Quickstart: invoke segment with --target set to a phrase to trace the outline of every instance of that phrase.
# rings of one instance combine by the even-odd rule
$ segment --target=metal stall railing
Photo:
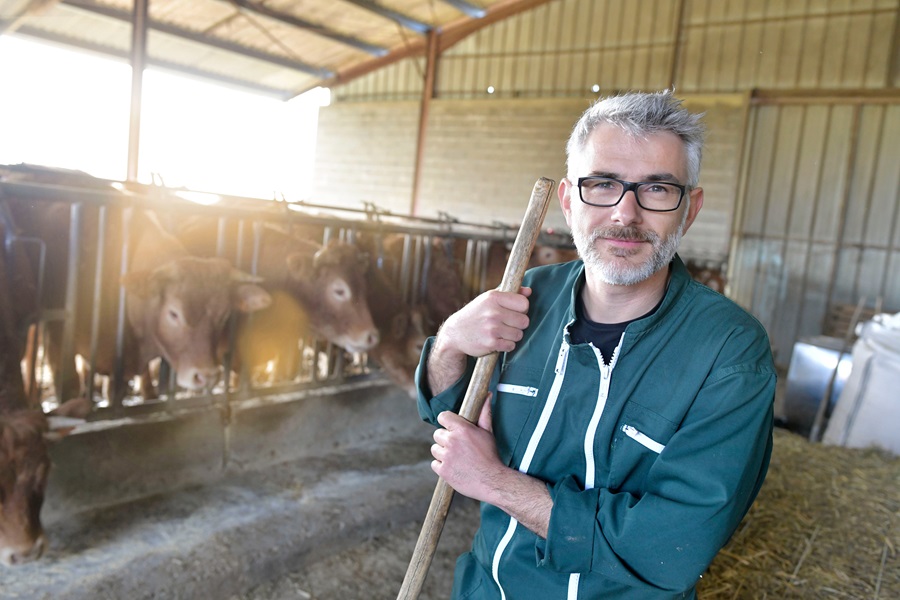
[[[235,317],[229,322],[227,349],[222,355],[224,377],[208,392],[188,393],[175,385],[175,375],[162,360],[158,368],[158,398],[143,398],[134,380],[125,381],[122,352],[127,329],[125,288],[120,282],[114,301],[105,293],[101,274],[107,261],[120,264],[119,278],[127,274],[129,258],[128,219],[133,210],[150,210],[162,224],[198,217],[214,218],[219,226],[216,247],[218,256],[233,256],[233,266],[254,276],[259,261],[261,232],[268,226],[294,234],[301,231],[323,245],[333,238],[366,247],[373,268],[380,269],[401,294],[406,305],[427,304],[430,271],[439,259],[447,258],[459,274],[465,301],[490,286],[490,260],[499,255],[505,265],[505,246],[514,238],[516,227],[461,222],[446,215],[433,219],[395,215],[367,203],[360,209],[342,209],[305,202],[290,203],[216,195],[217,203],[209,205],[190,200],[191,193],[155,186],[107,181],[69,172],[48,178],[28,171],[12,177],[0,167],[0,198],[26,218],[30,210],[62,214],[66,223],[56,225],[56,235],[48,236],[48,228],[35,227],[31,239],[50,248],[41,252],[40,282],[43,294],[35,322],[40,332],[39,359],[29,361],[31,376],[41,390],[43,406],[49,411],[78,394],[90,400],[90,419],[118,418],[124,414],[139,414],[216,405],[227,406],[231,401],[347,384],[356,385],[367,378],[379,377],[379,368],[364,356],[349,356],[342,348],[310,337],[299,341],[291,379],[255,381],[244,367],[238,375],[231,376],[234,345]],[[103,332],[102,312],[116,312],[114,369],[101,373],[97,365],[98,349],[110,332]],[[78,318],[88,318],[90,336],[82,370],[84,390],[74,391],[75,337]],[[55,294],[62,297],[62,306],[49,302],[46,291],[49,277]],[[225,227],[237,227],[235,247],[227,248]],[[568,239],[550,235],[543,241],[550,245],[567,245]],[[398,256],[388,257],[385,242],[398,245],[402,248]],[[78,306],[79,299],[90,298],[91,307]],[[58,368],[48,376],[47,363],[54,362]],[[96,384],[101,375],[109,382],[106,386]],[[57,349],[49,338],[62,339]],[[49,351],[60,353],[50,361]],[[82,273],[95,275],[83,281]],[[55,262],[44,269],[43,262]]]

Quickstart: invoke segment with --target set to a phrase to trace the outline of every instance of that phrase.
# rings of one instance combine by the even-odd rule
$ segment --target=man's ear
[[[571,222],[570,218],[571,210],[572,193],[576,191],[572,183],[566,178],[562,178],[559,184],[557,191],[561,209],[567,224],[571,230]]]
[[[686,233],[694,221],[701,208],[702,208],[704,196],[702,187],[690,189],[690,203],[685,221],[683,233]]]

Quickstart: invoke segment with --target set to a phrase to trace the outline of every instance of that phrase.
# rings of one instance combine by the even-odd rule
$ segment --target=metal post
[[[132,82],[130,111],[127,180],[131,182],[137,182],[138,163],[140,139],[141,105],[142,95],[142,81],[143,73],[146,62],[146,55],[148,24],[148,8],[149,0],[134,0],[131,58],[132,70]]]

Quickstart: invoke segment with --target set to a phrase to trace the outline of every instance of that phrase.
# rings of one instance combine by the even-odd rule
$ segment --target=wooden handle
[[[443,479],[439,478],[404,580],[397,598],[403,600],[418,598],[431,563],[448,513],[454,491]],[[518,291],[549,206],[552,191],[555,185],[553,180],[542,177],[535,183],[527,209],[513,245],[499,289],[505,292]],[[471,422],[476,423],[488,392],[490,380],[500,355],[494,352],[477,359],[473,375],[468,386],[459,414]]]

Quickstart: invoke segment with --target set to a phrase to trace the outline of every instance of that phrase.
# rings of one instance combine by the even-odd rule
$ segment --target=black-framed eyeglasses
[[[612,207],[617,205],[628,191],[633,191],[639,206],[645,210],[657,212],[669,212],[678,209],[680,205],[688,186],[670,182],[631,182],[608,177],[595,176],[577,178],[577,184],[581,201],[589,205],[599,207]]]

